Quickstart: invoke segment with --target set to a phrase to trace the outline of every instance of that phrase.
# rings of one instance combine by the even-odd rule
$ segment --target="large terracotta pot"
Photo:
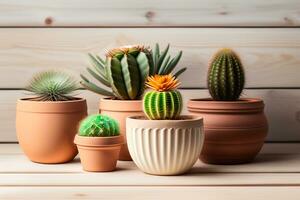
[[[131,117],[127,118],[127,141],[129,150],[133,160],[138,167],[145,173],[156,175],[176,175],[184,173],[191,169],[199,157],[202,147],[204,139],[203,122],[202,118],[194,116],[182,116],[182,119],[178,120],[149,120],[144,117]]]
[[[89,137],[76,135],[75,138],[74,143],[77,145],[80,157],[81,162],[84,170],[86,171],[101,172],[106,172],[115,170],[121,147],[124,141],[124,136],[102,137]]]
[[[100,106],[99,104],[100,110],[98,111],[102,114],[107,115],[113,118],[119,122],[120,130],[120,134],[124,136],[125,138],[126,134],[126,118],[130,116],[142,116],[144,115],[142,107],[142,100],[114,100],[109,98],[105,98],[100,100]],[[132,160],[128,150],[126,140],[125,143],[122,145],[120,153],[119,160],[127,161],[131,161]]]
[[[203,150],[201,154],[200,159],[204,162],[212,164],[232,164],[245,163],[253,160],[262,148],[268,129],[268,125],[266,117],[263,111],[264,109],[264,104],[262,100],[258,99],[241,99],[238,101],[213,101],[209,99],[193,99],[188,102],[188,109],[190,113],[204,118],[205,140]]]
[[[70,161],[77,155],[77,150],[76,146],[73,142],[75,136],[77,132],[77,128],[80,120],[87,116],[87,107],[85,99],[81,99],[69,101],[50,102],[48,101],[33,101],[30,99],[21,99],[17,101],[16,116],[16,128],[18,140],[21,147],[24,152],[31,161],[41,163],[62,163]]]

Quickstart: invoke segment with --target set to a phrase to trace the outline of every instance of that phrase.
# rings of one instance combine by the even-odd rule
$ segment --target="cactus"
[[[214,100],[219,101],[233,101],[238,100],[240,96],[243,89],[245,80],[244,75],[242,64],[236,53],[229,49],[222,49],[217,52],[212,61],[209,68],[208,77],[208,87],[210,94]]]
[[[175,119],[179,117],[182,109],[182,97],[179,91],[176,90],[180,83],[178,81],[174,76],[170,75],[157,75],[153,76],[149,76],[147,83],[146,81],[146,86],[154,90],[155,91],[150,91],[146,93],[143,99],[143,109],[145,114],[149,119],[154,120],[158,120]]]
[[[74,78],[62,72],[54,71],[44,71],[46,72],[41,72],[35,75],[25,89],[35,96],[31,100],[42,101],[65,101],[77,99],[75,97],[71,96],[71,93],[78,89],[79,89],[78,85]]]
[[[98,114],[97,114],[86,117],[80,124],[79,130],[79,134],[80,136],[97,137],[105,137],[116,136],[120,134],[119,131],[119,126],[116,120],[113,119],[107,116]]]
[[[172,60],[168,54],[169,44],[161,53],[157,43],[154,51],[142,46],[130,46],[122,47],[110,50],[106,55],[106,62],[98,56],[96,56],[89,54],[90,59],[95,69],[87,68],[87,70],[91,75],[93,77],[105,86],[111,89],[112,91],[102,88],[93,83],[83,75],[81,75],[82,80],[81,83],[85,88],[101,95],[110,96],[123,100],[131,100],[138,99],[142,96],[146,79],[149,75],[160,74],[168,74],[172,72],[181,58],[182,52],[179,52]],[[187,69],[183,68],[175,72],[174,76],[177,77]]]
[[[146,79],[149,74],[149,62],[151,55],[150,50],[142,46],[128,46],[110,50],[106,55],[106,62],[98,56],[94,56],[89,54],[91,60],[94,66],[96,71],[91,70],[93,69],[87,68],[87,69],[90,74],[101,83],[107,87],[111,88],[112,92],[106,90],[96,85],[88,80],[85,76],[81,75],[82,80],[81,83],[84,87],[94,92],[107,96],[113,96],[118,99],[125,100],[132,100],[137,99],[143,94],[144,88],[144,84]]]

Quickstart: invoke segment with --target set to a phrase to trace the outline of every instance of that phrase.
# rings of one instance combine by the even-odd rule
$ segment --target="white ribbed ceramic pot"
[[[139,116],[134,117],[127,117],[126,126],[128,148],[131,156],[136,165],[145,173],[156,175],[176,175],[184,173],[191,169],[197,160],[201,152],[204,140],[203,121],[202,117],[190,116],[182,116],[180,120],[149,120]]]

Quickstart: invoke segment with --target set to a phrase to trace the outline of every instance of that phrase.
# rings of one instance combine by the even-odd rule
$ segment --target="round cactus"
[[[93,115],[89,116],[83,120],[80,124],[79,130],[79,134],[80,136],[97,137],[103,137],[116,136],[120,134],[119,131],[119,127],[118,123],[114,119],[104,115],[96,114],[97,115]]]
[[[214,57],[210,65],[208,75],[208,87],[210,94],[214,100],[221,101],[233,101],[238,99],[244,87],[245,78],[244,77],[244,73],[241,61],[238,57],[235,52],[230,49],[223,49],[218,51]]]
[[[175,119],[179,117],[182,109],[182,97],[179,91],[175,90],[178,86],[180,84],[176,78],[170,75],[157,75],[148,78],[146,85],[155,91],[150,91],[146,93],[143,99],[143,107],[145,115],[150,119],[154,120],[158,120]]]

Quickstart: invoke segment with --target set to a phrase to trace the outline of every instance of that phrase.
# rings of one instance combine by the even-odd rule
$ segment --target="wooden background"
[[[86,54],[90,52],[102,54],[107,49],[121,45],[132,44],[141,44],[152,45],[158,42],[163,46],[171,42],[171,52],[184,51],[183,57],[180,65],[188,67],[188,71],[181,77],[182,85],[182,91],[186,101],[190,98],[207,97],[206,80],[207,64],[211,56],[218,48],[227,47],[235,49],[240,55],[246,70],[246,89],[243,95],[247,97],[259,97],[264,99],[266,103],[266,111],[270,125],[270,131],[267,141],[300,141],[300,0],[271,0],[267,1],[257,0],[248,1],[234,0],[186,0],[182,1],[162,0],[143,1],[139,0],[112,0],[108,1],[100,0],[0,0],[0,142],[16,142],[14,122],[15,118],[15,106],[16,100],[24,95],[23,88],[31,76],[36,72],[48,69],[60,69],[69,72],[77,77],[89,64]],[[82,91],[81,95],[88,99],[90,112],[97,112],[99,96],[87,91]]]

